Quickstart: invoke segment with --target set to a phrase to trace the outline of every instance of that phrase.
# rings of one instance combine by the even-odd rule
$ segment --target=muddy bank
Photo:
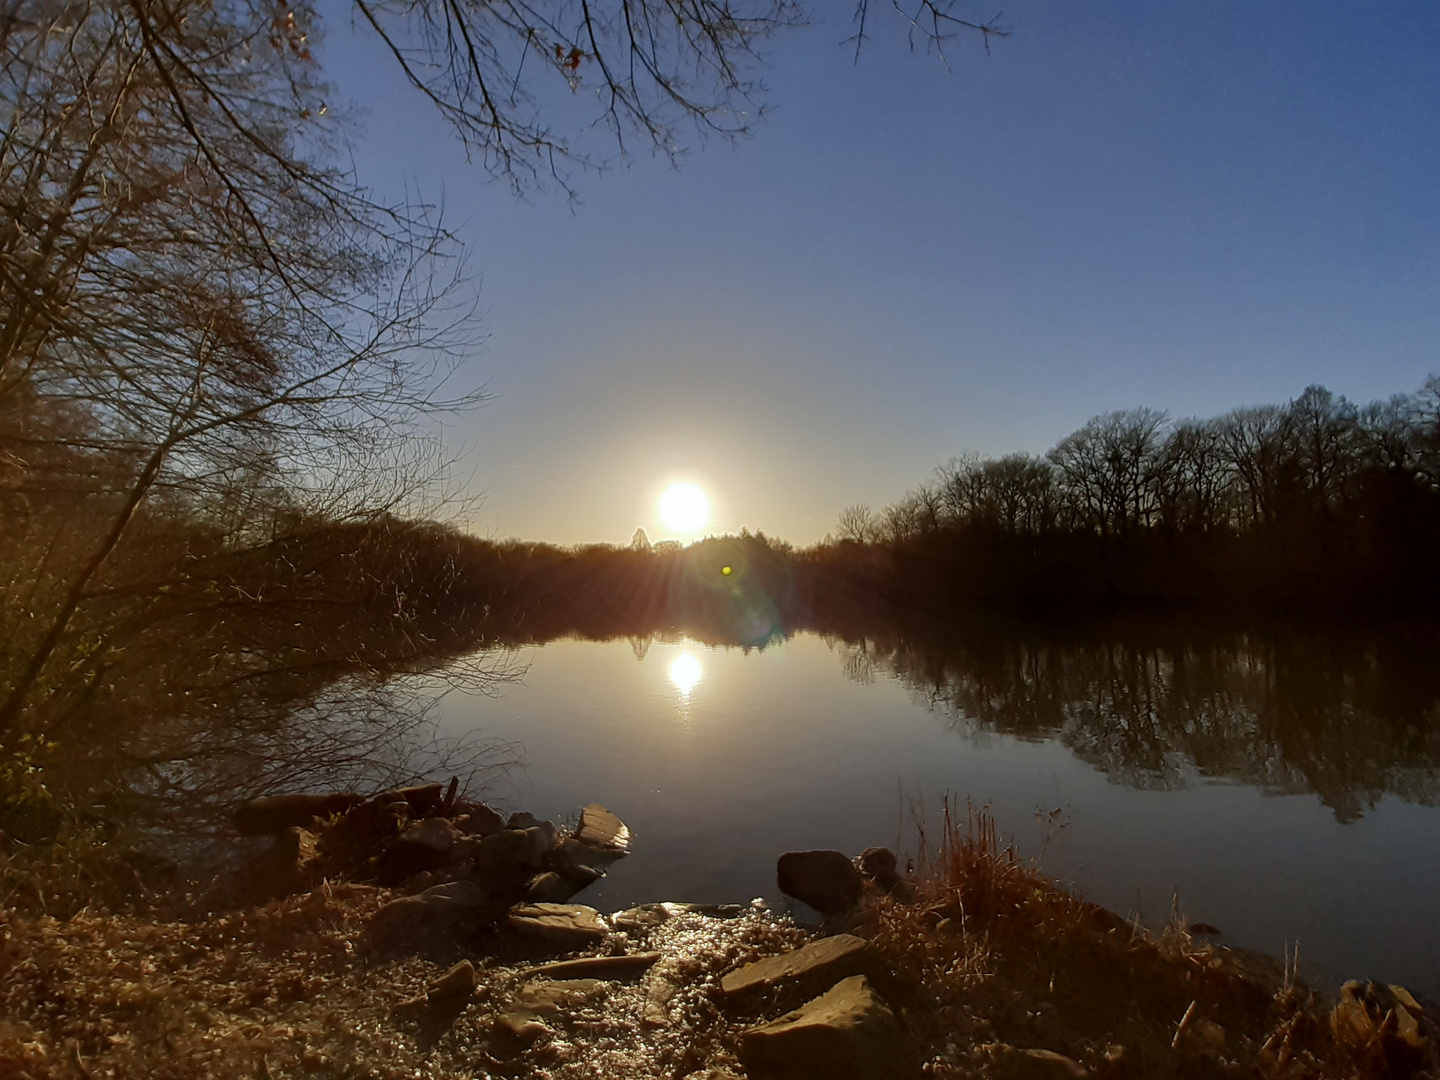
[[[1180,922],[1155,936],[1061,890],[996,842],[992,822],[947,829],[941,849],[904,874],[888,851],[783,853],[777,863],[778,885],[807,906],[788,911],[659,903],[606,914],[572,901],[631,844],[623,822],[601,807],[586,807],[564,826],[469,803],[438,787],[407,789],[367,799],[249,803],[236,820],[261,851],[202,890],[124,912],[83,906],[49,914],[24,901],[6,910],[0,964],[0,1077],[356,1077],[751,1078],[1270,1076],[1436,1077],[1437,1011],[1399,988],[1357,983],[1326,993],[1300,985],[1276,960],[1220,947]],[[154,866],[136,877],[156,888],[172,870]]]

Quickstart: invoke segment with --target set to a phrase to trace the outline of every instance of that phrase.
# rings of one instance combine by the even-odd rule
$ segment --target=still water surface
[[[774,858],[788,848],[914,847],[913,806],[937,821],[941,794],[988,804],[1022,853],[1093,900],[1155,926],[1169,917],[1174,894],[1187,917],[1219,926],[1224,943],[1280,954],[1299,945],[1302,966],[1313,979],[1380,978],[1440,996],[1440,716],[1426,642],[1310,639],[1286,644],[1240,635],[1198,641],[1048,640],[1003,635],[921,646],[896,638],[855,644],[805,633],[760,649],[711,647],[692,641],[557,641],[525,651],[526,678],[494,698],[451,695],[443,702],[445,728],[515,741],[524,760],[488,794],[494,803],[561,820],[589,800],[606,804],[633,828],[635,851],[583,897],[603,910],[654,900],[729,902],[776,896]]]

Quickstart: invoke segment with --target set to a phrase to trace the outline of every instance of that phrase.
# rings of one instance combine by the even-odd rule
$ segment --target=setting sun
[[[696,533],[706,524],[709,511],[709,503],[704,493],[692,483],[676,483],[669,487],[662,496],[659,503],[659,510],[662,521],[667,528],[679,533]]]

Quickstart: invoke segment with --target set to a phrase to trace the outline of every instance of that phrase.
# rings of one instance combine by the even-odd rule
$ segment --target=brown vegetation
[[[1331,1001],[1297,982],[1292,973],[1272,958],[1218,946],[1193,933],[1179,916],[1158,936],[1060,888],[1001,842],[989,812],[970,806],[963,821],[946,804],[939,849],[922,864],[914,893],[881,898],[867,908],[862,931],[910,987],[905,1011],[934,1076],[1006,1076],[1019,1069],[1015,1050],[1037,1049],[1065,1056],[1095,1076],[1390,1077],[1440,1066],[1433,1044],[1403,1072],[1393,1072],[1374,1041],[1331,1027]]]

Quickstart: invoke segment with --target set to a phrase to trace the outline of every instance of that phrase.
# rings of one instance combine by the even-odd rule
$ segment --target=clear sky
[[[838,41],[849,33],[850,0],[819,0],[821,21],[772,44],[767,116],[748,141],[700,146],[677,171],[648,155],[600,176],[579,177],[580,206],[551,191],[519,200],[466,162],[455,140],[342,8],[334,7],[323,58],[345,97],[367,112],[356,155],[362,176],[384,193],[411,189],[444,202],[447,218],[469,245],[488,341],[465,366],[466,383],[487,383],[493,401],[446,431],[472,489],[486,497],[469,522],[478,533],[562,542],[627,541],[637,525],[664,537],[655,502],[671,480],[694,481],[710,495],[713,532],[750,527],[806,544],[822,537],[848,503],[887,504],[958,452],[1044,451],[1094,413],[1146,404],[1183,417],[1290,398],[1314,381],[1361,402],[1417,387],[1440,360],[1440,4],[1008,2],[1002,21],[1015,32],[985,55],[978,39],[954,42],[951,73],[923,56],[910,57],[893,21],[856,64]]]

